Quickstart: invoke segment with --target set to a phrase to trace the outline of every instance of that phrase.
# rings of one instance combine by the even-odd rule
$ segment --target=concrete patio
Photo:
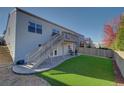
[[[62,56],[46,59],[48,60],[44,60],[46,61],[44,62],[36,68],[35,69],[31,69],[31,68],[25,65],[17,65],[13,66],[13,70],[15,73],[22,74],[31,74],[44,71],[51,69],[55,67],[60,64],[66,60],[71,58],[76,56],[64,55],[66,56]]]

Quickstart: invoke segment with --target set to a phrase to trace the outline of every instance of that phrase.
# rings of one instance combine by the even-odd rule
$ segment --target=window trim
[[[36,24],[36,33],[41,34],[42,34],[42,25]],[[38,32],[38,30],[41,30],[41,32]]]
[[[28,23],[28,32],[40,34],[42,34],[42,30],[43,32],[42,28],[42,24],[38,24],[30,21]],[[31,31],[32,30],[34,31]],[[39,30],[39,31],[38,32],[38,30]]]
[[[53,50],[53,56],[57,56],[58,56],[58,49],[57,48]],[[55,51],[56,51],[56,55],[55,55]]]
[[[35,23],[32,22],[28,22],[28,32],[30,32],[35,33],[36,29]],[[32,27],[34,31],[30,31],[31,28],[32,30]],[[33,25],[34,25],[34,26],[33,27]]]

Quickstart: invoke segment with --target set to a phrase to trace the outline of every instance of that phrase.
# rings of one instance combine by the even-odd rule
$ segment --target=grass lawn
[[[107,58],[94,57],[92,56],[80,55],[82,56],[75,57],[71,59],[67,60],[63,63],[56,67],[50,70],[43,72],[37,74],[38,76],[43,78],[48,81],[51,85],[64,85],[81,86],[81,85],[88,86],[92,85],[95,86],[106,85],[108,86],[115,85],[115,78],[112,65],[112,60]]]

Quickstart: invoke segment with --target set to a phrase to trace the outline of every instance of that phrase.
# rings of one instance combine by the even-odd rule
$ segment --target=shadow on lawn
[[[49,77],[44,75],[42,75],[42,79],[43,78],[48,81],[51,85],[56,86],[68,86],[68,85],[59,81]]]

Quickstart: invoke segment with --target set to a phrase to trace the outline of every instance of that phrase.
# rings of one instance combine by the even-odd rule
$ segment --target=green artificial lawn
[[[91,85],[95,86],[106,85],[108,86],[115,85],[115,78],[112,64],[112,60],[107,58],[94,57],[92,56],[80,55],[82,56],[75,57],[65,61],[65,62],[54,68],[50,70],[43,72],[37,74],[38,76],[43,78],[48,81],[51,85],[65,85],[80,86],[82,85],[87,86],[91,86]]]

